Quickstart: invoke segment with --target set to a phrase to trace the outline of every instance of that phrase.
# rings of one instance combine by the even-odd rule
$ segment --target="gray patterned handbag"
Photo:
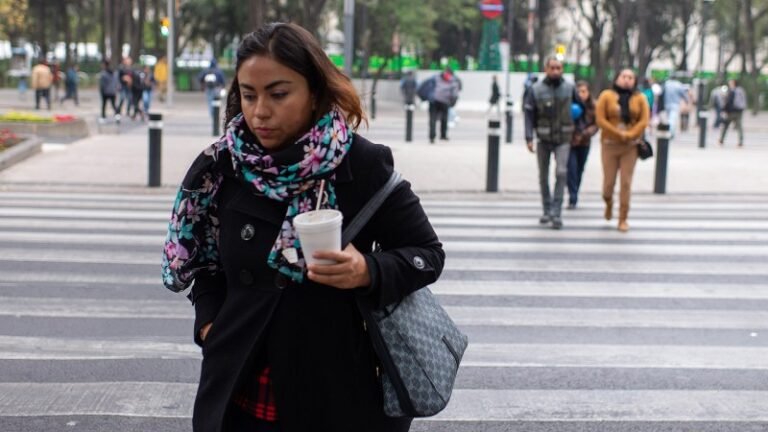
[[[358,297],[358,306],[365,322],[375,351],[383,368],[382,383],[385,415],[392,417],[423,417],[435,415],[446,407],[450,398],[460,362],[468,344],[468,337],[462,334],[428,288],[424,287],[412,293],[397,303],[378,309],[371,306],[362,297]],[[391,178],[369,201],[345,230],[342,237],[342,245],[346,246],[366,223],[401,180],[399,173],[394,172]]]

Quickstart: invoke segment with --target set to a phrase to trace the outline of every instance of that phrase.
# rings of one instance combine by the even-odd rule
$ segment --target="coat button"
[[[277,288],[282,290],[286,288],[288,284],[288,278],[283,274],[281,273],[277,273],[274,279],[274,283]]]
[[[255,234],[255,230],[254,226],[250,224],[247,224],[242,227],[241,232],[241,239],[245,241],[249,241],[253,238]]]
[[[240,282],[244,285],[248,286],[252,284],[254,280],[253,276],[251,272],[245,269],[243,269],[242,271],[241,269],[239,276]]]
[[[425,265],[424,261],[421,257],[417,256],[414,256],[412,260],[414,266],[418,269],[424,269]]]

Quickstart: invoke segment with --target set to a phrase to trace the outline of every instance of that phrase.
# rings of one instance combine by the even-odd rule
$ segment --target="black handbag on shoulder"
[[[388,305],[381,309],[374,307],[362,296],[357,296],[357,303],[373,346],[383,370],[381,377],[385,414],[390,417],[425,417],[437,414],[448,404],[455,381],[461,359],[468,345],[468,339],[457,327],[428,288],[424,287],[410,294],[397,303]],[[394,172],[389,180],[367,203],[341,235],[343,248],[355,237],[401,180],[400,173]]]
[[[642,160],[648,159],[653,156],[653,149],[651,145],[647,139],[643,138],[637,146],[638,150],[638,157]]]

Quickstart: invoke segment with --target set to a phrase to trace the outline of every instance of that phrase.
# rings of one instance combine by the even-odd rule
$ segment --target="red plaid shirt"
[[[277,421],[277,414],[271,380],[269,376],[270,372],[269,366],[257,371],[250,382],[232,397],[232,402],[254,417],[260,420],[271,422]]]

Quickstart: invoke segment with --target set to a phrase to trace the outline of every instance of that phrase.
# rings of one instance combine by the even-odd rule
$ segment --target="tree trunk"
[[[691,15],[688,12],[683,4],[681,13],[682,21],[683,25],[681,46],[682,50],[682,56],[681,60],[679,64],[678,70],[684,71],[688,71],[688,60],[688,29],[690,22]]]
[[[124,37],[124,19],[122,19],[124,14],[124,4],[125,0],[107,0],[108,2],[112,2],[112,34],[111,38],[112,48],[112,62],[114,66],[119,65],[122,59],[122,48]]]
[[[162,57],[165,52],[165,44],[160,31],[161,23],[161,19],[165,16],[167,12],[163,8],[163,4],[161,0],[154,0],[154,13],[153,36],[155,53],[158,57]]]
[[[130,17],[131,39],[130,37],[131,53],[131,57],[137,62],[143,51],[144,43],[143,44],[144,28],[144,24],[146,17],[146,8],[147,0],[137,0],[138,16],[136,20],[134,20],[133,13],[133,1],[131,1]]]
[[[267,7],[266,0],[249,0],[248,5],[248,27],[247,32],[254,31],[260,27],[265,24],[266,20],[267,12]]]
[[[745,50],[749,60],[749,67],[750,89],[749,93],[756,95],[760,94],[759,88],[760,68],[758,68],[757,61],[755,34],[755,23],[754,18],[751,13],[752,9],[752,0],[743,0],[744,6],[746,27],[745,44],[746,42]],[[752,97],[752,112],[755,116],[759,109],[760,97]]]
[[[38,41],[41,51],[40,55],[44,58],[47,54],[48,50],[48,44],[46,32],[47,24],[46,20],[47,14],[47,6],[46,8],[47,1],[40,0],[38,4],[39,6],[38,11],[39,15],[38,22]]]
[[[59,21],[64,38],[65,50],[65,64],[69,64],[72,60],[71,48],[72,40],[72,34],[71,27],[69,21],[69,17],[67,13],[67,7],[68,1],[60,0],[58,6]]]
[[[612,53],[613,61],[612,65],[614,72],[616,72],[623,67],[622,58],[623,60],[623,42],[626,38],[627,28],[627,23],[630,5],[625,2],[621,2],[618,7],[619,9],[617,12],[618,17],[616,26],[614,27]]]

